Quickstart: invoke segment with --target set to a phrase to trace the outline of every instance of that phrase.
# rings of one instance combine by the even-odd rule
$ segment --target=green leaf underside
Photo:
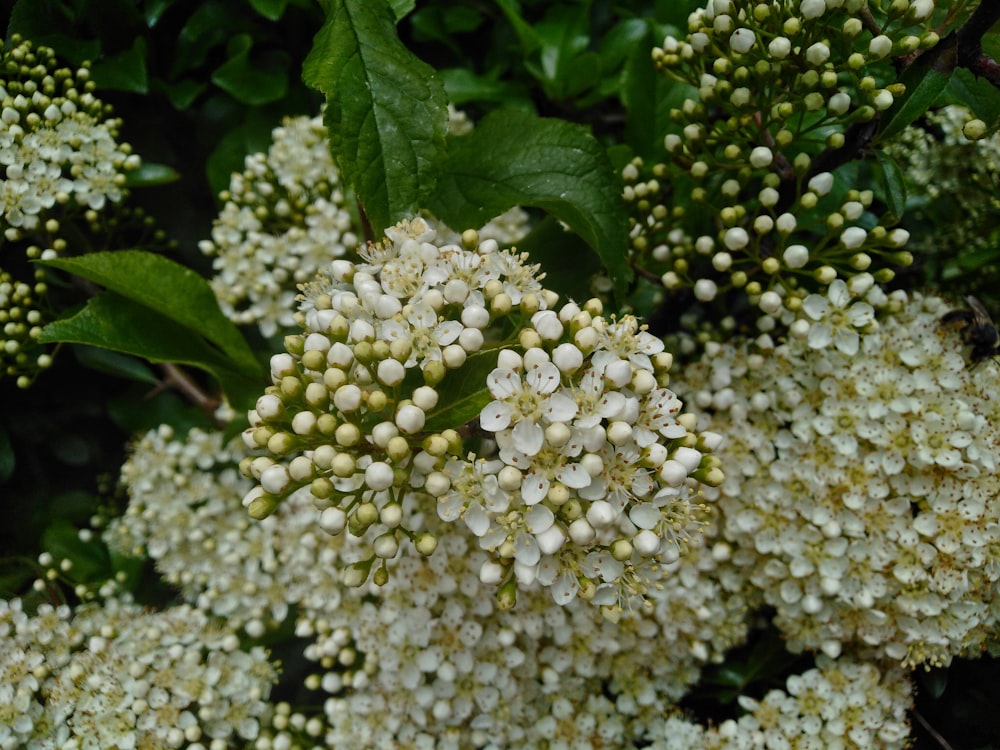
[[[619,183],[604,149],[585,127],[559,120],[544,119],[520,110],[505,109],[490,114],[468,135],[452,140],[446,168],[428,207],[452,227],[480,226],[504,211],[516,205],[540,208],[566,223],[594,249],[607,270],[619,296],[623,296],[633,275],[627,260],[627,216],[617,187]]]
[[[497,357],[500,349],[489,349],[480,351],[469,357],[461,368],[450,371],[436,388],[441,399],[437,407],[428,413],[425,423],[425,432],[436,432],[450,428],[456,428],[478,418],[481,410],[493,399],[486,385],[487,377],[497,366]]]
[[[62,258],[43,262],[45,265],[67,271],[83,277],[142,306],[200,335],[193,337],[187,332],[189,338],[196,339],[202,336],[220,348],[232,361],[226,365],[249,376],[259,375],[261,368],[242,335],[233,323],[224,316],[208,283],[194,271],[160,255],[136,250],[122,250],[93,253],[74,258]],[[155,361],[172,361],[169,357]]]
[[[947,88],[955,71],[953,55],[943,54],[943,50],[941,54],[934,52],[924,54],[904,72],[900,80],[905,86],[905,92],[882,116],[878,135],[878,139],[883,142],[896,136],[929,109]]]
[[[217,379],[235,407],[245,404],[249,393],[258,387],[257,379],[235,369],[230,358],[213,347],[186,327],[142,304],[113,292],[108,291],[91,298],[86,306],[70,317],[52,322],[43,328],[39,340],[43,343],[68,343],[88,345],[143,358],[155,363],[169,362],[196,367],[207,371]]]
[[[904,177],[901,169],[894,158],[880,150],[875,153],[877,161],[881,169],[887,207],[897,221],[903,217],[906,203],[906,193]]]
[[[335,158],[346,181],[352,185],[374,228],[380,230],[419,210],[422,197],[433,188],[437,168],[443,159],[448,117],[444,85],[433,69],[418,59],[397,38],[393,14],[384,1],[344,0],[331,4],[325,24],[315,38],[313,47],[305,62],[303,75],[306,83],[322,91],[328,100],[325,117]]]

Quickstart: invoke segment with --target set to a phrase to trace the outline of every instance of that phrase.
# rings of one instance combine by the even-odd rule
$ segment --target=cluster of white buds
[[[874,192],[837,180],[832,169],[841,162],[825,158],[839,149],[850,158],[852,144],[867,137],[863,129],[904,92],[891,61],[935,46],[931,2],[863,2],[859,0],[811,0],[777,5],[746,0],[712,0],[689,17],[688,34],[682,39],[670,37],[652,53],[655,65],[667,75],[691,87],[691,94],[671,114],[672,124],[664,139],[665,159],[647,170],[639,159],[624,169],[625,197],[633,206],[633,247],[649,270],[661,276],[666,289],[691,288],[698,299],[707,303],[726,290],[741,289],[764,314],[797,309],[803,297],[835,280],[870,271],[883,284],[893,277],[892,266],[907,266],[913,259],[902,249],[909,234],[882,225],[873,211]],[[865,27],[857,11],[863,6],[882,32]]]
[[[272,142],[267,152],[247,155],[243,172],[233,174],[228,189],[219,194],[224,206],[212,227],[212,239],[199,242],[200,251],[213,258],[212,286],[223,312],[238,324],[256,324],[265,337],[294,329],[293,311],[297,285],[308,281],[332,258],[342,256],[354,250],[359,242],[354,231],[354,219],[346,207],[348,202],[329,148],[321,116],[288,118],[272,132]]]
[[[20,388],[30,386],[38,372],[50,366],[53,357],[36,343],[47,313],[45,270],[31,266],[31,260],[52,258],[74,249],[62,226],[80,217],[92,226],[109,203],[119,203],[125,198],[127,174],[139,167],[140,161],[127,144],[117,143],[120,121],[110,117],[110,108],[94,96],[87,66],[76,70],[58,68],[54,52],[46,47],[37,47],[15,35],[0,52],[0,229],[6,242],[0,268],[0,377],[15,377]]]
[[[451,423],[463,425],[475,412],[460,418],[450,411],[438,417],[440,396],[474,386],[461,370],[478,370],[500,348],[514,344],[511,321],[546,307],[556,296],[543,291],[535,267],[526,265],[521,254],[500,250],[494,241],[479,242],[475,231],[464,234],[464,246],[432,244],[436,234],[426,221],[418,219],[389,228],[384,241],[361,252],[367,264],[334,260],[328,275],[306,286],[298,316],[305,333],[286,337],[286,352],[271,358],[272,385],[258,401],[244,436],[247,447],[269,453],[242,461],[242,471],[260,483],[243,500],[252,517],[265,518],[292,492],[307,485],[321,511],[320,524],[327,532],[372,536],[372,558],[355,566],[347,577],[358,585],[366,580],[375,559],[393,559],[403,538],[410,538],[424,555],[434,551],[435,537],[419,532],[421,521],[412,504],[411,490],[447,456],[462,456],[462,439]],[[383,564],[375,580],[388,575]]]
[[[981,652],[996,629],[996,598],[1000,583],[1000,477],[997,473],[1000,417],[993,391],[998,367],[991,361],[969,361],[970,348],[948,324],[955,306],[936,296],[888,294],[869,284],[832,283],[827,296],[809,295],[784,344],[765,334],[749,343],[707,346],[705,356],[683,373],[690,390],[682,392],[710,429],[727,429],[727,444],[720,454],[727,474],[717,498],[722,536],[751,585],[759,589],[792,651],[819,650],[834,658],[850,647],[904,664],[945,666],[957,655]]]
[[[422,555],[434,552],[437,537],[426,530],[423,514],[436,511],[446,521],[461,519],[495,559],[481,571],[484,579],[500,585],[501,601],[513,606],[517,587],[538,581],[551,586],[564,604],[578,593],[609,607],[642,593],[641,567],[677,558],[699,511],[692,486],[723,481],[711,452],[720,440],[716,434],[694,435],[677,399],[665,388],[671,357],[632,317],[606,321],[597,302],[551,310],[558,297],[541,286],[539,274],[523,255],[466,231],[461,245],[435,243],[436,232],[421,218],[388,229],[384,241],[361,252],[367,264],[334,260],[329,275],[305,287],[299,317],[305,333],[286,337],[286,352],[271,358],[272,385],[258,401],[243,436],[248,448],[264,454],[242,460],[241,471],[259,483],[242,501],[253,518],[266,518],[293,492],[308,486],[321,513],[319,523],[326,532],[365,538],[370,553],[345,570],[345,580],[360,586],[373,572],[376,583],[388,580],[388,565],[408,538]]]

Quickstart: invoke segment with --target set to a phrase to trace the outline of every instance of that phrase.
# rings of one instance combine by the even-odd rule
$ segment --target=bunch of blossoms
[[[775,620],[792,650],[819,649],[834,658],[847,643],[906,665],[947,665],[956,654],[979,654],[997,623],[996,599],[1000,574],[1000,411],[993,393],[998,366],[990,360],[969,364],[961,336],[941,319],[954,306],[939,297],[895,292],[888,296],[861,275],[850,288],[839,280],[830,285],[828,296],[807,296],[785,342],[777,345],[768,334],[742,344],[709,346],[703,359],[685,372],[685,383],[705,383],[688,398],[710,427],[725,425],[729,439],[721,457],[727,473],[717,497],[724,540],[733,546],[733,557],[776,612]]]
[[[0,748],[121,747],[226,748],[232,741],[253,739],[259,731],[258,717],[266,712],[266,701],[276,674],[263,648],[241,651],[236,633],[210,621],[204,613],[184,605],[160,612],[149,612],[127,600],[109,600],[102,605],[84,605],[75,612],[66,606],[41,605],[33,616],[25,612],[21,600],[0,601],[0,631],[6,645],[0,657]]]
[[[110,117],[110,109],[94,96],[88,69],[58,68],[52,49],[34,46],[15,34],[0,55],[0,228],[6,241],[0,260],[0,376],[16,377],[19,387],[29,386],[37,372],[51,365],[51,357],[36,342],[46,318],[48,288],[44,270],[33,268],[30,260],[50,258],[74,249],[62,227],[80,216],[93,225],[107,205],[124,200],[126,175],[141,163],[127,145],[116,142],[121,122]]]
[[[436,511],[444,521],[463,521],[494,559],[480,571],[484,580],[500,585],[500,600],[513,605],[518,584],[544,583],[563,604],[579,593],[610,611],[645,593],[642,574],[679,555],[703,508],[697,501],[698,482],[720,483],[721,476],[711,452],[721,439],[715,434],[694,435],[675,395],[664,387],[671,358],[631,317],[610,321],[600,316],[599,303],[551,310],[558,297],[545,289],[524,255],[478,239],[476,231],[463,232],[463,245],[435,244],[435,231],[419,219],[390,228],[384,241],[361,252],[367,264],[334,261],[330,273],[305,289],[300,316],[305,333],[285,338],[287,351],[271,358],[272,385],[258,401],[243,439],[251,450],[267,453],[241,461],[242,472],[260,482],[242,501],[253,518],[266,518],[290,494],[307,486],[321,512],[319,525],[330,533],[364,537],[367,553],[345,570],[347,581],[360,585],[375,569],[375,582],[384,583],[402,542],[411,541],[423,555],[434,552],[437,537],[424,529],[426,513]],[[478,438],[467,423],[477,417],[489,440]]]
[[[349,202],[331,154],[321,116],[307,117],[288,118],[272,132],[272,143],[267,152],[247,155],[243,172],[233,174],[228,189],[219,195],[225,206],[213,224],[212,239],[198,243],[202,253],[213,258],[214,277],[209,281],[224,313],[239,325],[256,325],[266,338],[295,328],[294,303],[300,285],[309,281],[334,258],[354,255],[357,248],[356,220],[348,208]],[[515,206],[480,229],[480,240],[494,239],[501,244],[513,244],[528,232],[529,215]],[[450,110],[450,130],[458,133],[473,129],[461,113]],[[459,243],[461,238],[440,226],[441,237],[448,236],[448,242]]]
[[[148,552],[167,581],[179,587],[185,599],[256,637],[264,634],[264,625],[295,609],[297,636],[311,640],[304,653],[321,667],[305,684],[329,693],[323,716],[276,711],[253,745],[265,749],[268,743],[327,739],[331,746],[406,743],[418,737],[458,737],[461,745],[543,745],[554,738],[584,740],[598,724],[609,737],[637,739],[663,705],[679,700],[707,661],[720,662],[726,649],[743,641],[748,604],[738,572],[702,543],[661,571],[662,579],[653,582],[646,605],[611,622],[581,600],[553,610],[550,596],[537,585],[522,593],[515,610],[501,612],[478,572],[489,559],[467,531],[432,517],[428,521],[441,541],[432,556],[402,554],[387,585],[345,588],[340,580],[338,561],[344,536],[332,539],[315,527],[316,512],[301,489],[264,522],[249,525],[238,499],[250,482],[235,476],[236,450],[224,444],[222,434],[194,430],[179,440],[165,426],[136,442],[121,474],[132,500],[124,517],[113,522],[104,536],[110,546],[135,554]]]
[[[256,324],[265,337],[294,328],[294,303],[297,285],[311,280],[320,267],[355,250],[358,241],[339,174],[332,158],[321,116],[288,118],[272,132],[272,143],[267,152],[247,155],[243,173],[233,173],[228,189],[219,195],[225,206],[213,224],[212,239],[200,242],[200,251],[213,258],[214,277],[210,281],[223,312],[237,324]]]
[[[726,720],[717,727],[706,728],[676,715],[652,724],[648,738],[650,750],[739,750],[791,748],[806,750],[865,750],[876,747],[886,750],[899,750],[909,746],[907,712],[912,704],[912,685],[906,672],[897,665],[883,666],[854,658],[843,657],[835,660],[820,655],[815,668],[788,678],[784,690],[772,690],[760,701],[744,696],[739,697],[740,706],[748,713],[735,720]]]
[[[611,622],[579,598],[564,607],[554,607],[548,593],[537,585],[521,592],[515,608],[501,611],[478,574],[488,555],[476,548],[474,536],[436,521],[441,544],[428,558],[413,554],[402,556],[388,584],[351,594],[318,611],[303,610],[296,634],[315,639],[305,652],[323,668],[306,682],[331,694],[324,704],[330,747],[478,747],[482,748],[625,747],[642,738],[651,722],[684,694],[706,660],[722,661],[723,651],[744,638],[747,606],[741,594],[728,592],[719,583],[721,566],[707,547],[698,547],[671,567],[651,590],[649,604]]]
[[[275,515],[257,524],[247,518],[239,500],[253,487],[251,482],[239,474],[238,463],[243,454],[240,441],[226,443],[221,432],[204,432],[194,428],[182,440],[175,437],[171,428],[164,426],[145,435],[132,446],[131,455],[122,468],[121,479],[131,499],[124,515],[111,522],[103,536],[109,547],[130,556],[151,558],[165,581],[178,589],[185,600],[209,614],[225,618],[230,627],[243,630],[252,637],[260,637],[286,620],[293,607],[302,601],[335,601],[341,584],[336,574],[340,545],[317,528],[317,514],[308,491],[299,491],[289,498]]]
[[[770,315],[784,307],[795,312],[809,291],[869,269],[882,284],[894,276],[890,264],[908,265],[912,258],[903,249],[908,233],[881,225],[872,213],[873,191],[864,188],[838,185],[833,170],[871,137],[879,117],[903,91],[894,65],[937,44],[938,38],[931,28],[934,0],[804,0],[778,3],[753,0],[712,0],[690,15],[685,38],[668,37],[652,54],[655,66],[690,92],[680,107],[671,111],[672,129],[664,138],[665,160],[648,168],[638,159],[624,169],[625,197],[633,208],[632,244],[640,265],[650,274],[659,275],[666,289],[691,288],[696,299],[708,303],[727,290],[743,290],[751,303]]]
[[[897,160],[905,176],[907,185],[907,222],[914,221],[928,230],[914,233],[921,241],[911,246],[914,252],[934,256],[957,259],[960,265],[963,257],[990,256],[995,245],[1000,187],[1000,134],[986,135],[985,123],[975,118],[967,108],[952,105],[928,112],[921,118],[923,126],[909,126],[885,151]],[[987,276],[992,275],[993,269],[986,264],[978,270]],[[984,288],[990,282],[981,279]]]

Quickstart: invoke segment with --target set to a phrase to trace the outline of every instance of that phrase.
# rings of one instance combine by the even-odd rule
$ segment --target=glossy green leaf
[[[493,398],[487,388],[487,377],[497,366],[498,349],[488,349],[480,351],[469,357],[461,368],[450,370],[436,389],[440,396],[439,404],[432,411],[428,412],[425,424],[425,431],[434,432],[461,426],[477,418],[481,411]]]
[[[345,0],[333,3],[303,68],[306,82],[326,94],[325,121],[330,133],[332,149],[345,181],[354,189],[374,228],[380,229],[421,208],[422,199],[432,189],[444,154],[448,115],[443,84],[433,69],[414,56],[397,38],[392,12],[383,0]]]
[[[890,225],[901,219],[904,214],[906,206],[906,194],[905,179],[903,173],[895,159],[883,150],[876,151],[876,157],[881,173],[884,193],[883,198],[892,217],[887,220]]]
[[[131,93],[144,94],[148,92],[149,86],[146,64],[146,39],[137,36],[131,48],[94,62],[91,68],[91,75],[98,88],[119,90]]]
[[[270,51],[260,55],[251,55],[253,39],[249,34],[241,34],[233,39],[228,48],[230,56],[228,60],[214,71],[211,77],[212,82],[227,92],[239,101],[252,106],[258,106],[279,100],[287,93],[291,60],[283,51]]]
[[[280,19],[284,13],[288,4],[288,0],[249,0],[250,5],[261,15],[272,21],[276,21]]]
[[[75,356],[80,363],[89,369],[102,372],[122,378],[154,385],[159,385],[159,378],[140,360],[111,350],[87,346],[77,345],[74,349]]]
[[[906,87],[904,94],[896,100],[890,108],[882,113],[877,138],[882,141],[893,138],[928,110],[938,99],[949,84],[955,70],[953,57],[935,49],[920,56],[903,74],[900,80]]]
[[[262,371],[252,351],[235,325],[224,316],[208,283],[194,271],[160,255],[136,250],[92,253],[74,258],[63,258],[42,262],[46,265],[79,275],[178,323],[196,335],[191,338],[203,337],[220,348],[232,361],[229,366],[250,376]],[[157,361],[172,361],[168,357]]]
[[[633,274],[626,258],[628,235],[627,219],[618,188],[619,181],[603,148],[586,128],[560,120],[539,118],[527,112],[505,109],[490,114],[470,134],[451,141],[446,169],[428,207],[452,227],[476,227],[515,205],[541,208],[567,224],[596,251],[620,295],[624,295]]]

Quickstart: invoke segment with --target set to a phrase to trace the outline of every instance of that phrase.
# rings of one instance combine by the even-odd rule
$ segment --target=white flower
[[[846,354],[854,354],[858,352],[859,338],[858,329],[863,329],[874,321],[874,312],[871,306],[864,302],[851,303],[851,295],[846,283],[838,278],[830,284],[827,297],[815,294],[809,296],[803,301],[802,310],[815,322],[811,325],[808,335],[809,346],[815,349],[825,348],[832,342],[838,350]]]
[[[560,387],[560,373],[557,367],[550,363],[545,363],[527,372],[523,384],[519,373],[503,368],[495,368],[487,378],[488,389],[495,399],[481,411],[480,420],[483,429],[492,432],[504,430],[513,423],[512,436],[514,447],[528,456],[536,455],[544,443],[543,422],[567,422],[575,416],[578,408],[575,402],[564,393],[555,391]]]

